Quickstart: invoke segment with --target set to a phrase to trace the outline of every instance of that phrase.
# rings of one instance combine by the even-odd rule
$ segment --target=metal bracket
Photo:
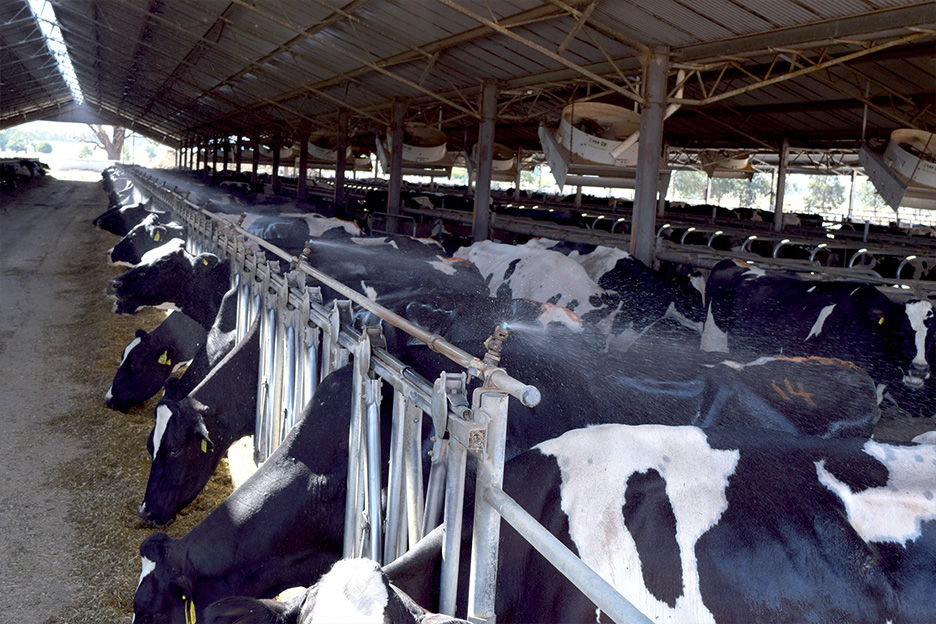
[[[433,446],[429,453],[433,463],[439,463],[444,457],[448,442],[446,436],[449,426],[449,409],[453,411],[462,419],[466,421],[471,419],[471,408],[467,398],[467,374],[442,372],[440,376],[434,383],[434,390],[431,407],[431,415],[435,431],[435,435],[431,439]]]

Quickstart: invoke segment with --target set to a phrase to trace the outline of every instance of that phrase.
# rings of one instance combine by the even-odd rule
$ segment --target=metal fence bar
[[[494,622],[499,517],[503,516],[601,609],[617,622],[650,622],[605,581],[551,535],[502,490],[508,394],[531,406],[539,402],[539,391],[509,376],[506,372],[459,349],[306,264],[298,263],[297,273],[310,276],[351,300],[333,302],[329,311],[321,305],[320,291],[305,288],[303,278],[296,288],[244,244],[246,240],[286,260],[299,260],[234,226],[220,230],[215,216],[148,179],[143,180],[156,202],[168,207],[188,225],[192,248],[232,257],[232,284],[238,284],[247,308],[238,310],[238,326],[247,325],[261,313],[262,349],[256,447],[269,455],[281,436],[271,436],[271,427],[290,427],[290,415],[311,398],[318,380],[347,363],[354,352],[354,389],[346,509],[345,556],[366,555],[389,562],[421,538],[433,522],[435,491],[445,484],[445,529],[442,612],[455,613],[465,468],[468,451],[479,461],[472,554],[469,605],[472,621]],[[368,332],[358,332],[350,324],[351,301],[429,345],[483,381],[469,408],[465,395],[466,376],[443,374],[433,387],[386,351],[373,346]],[[379,398],[381,379],[394,387],[394,416],[390,459],[390,498],[394,501],[387,515],[386,541],[382,541],[379,495]],[[435,428],[432,475],[423,497],[421,432],[424,412],[432,415]]]

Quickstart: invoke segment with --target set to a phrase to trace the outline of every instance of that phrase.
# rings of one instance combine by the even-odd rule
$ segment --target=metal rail
[[[131,169],[132,177],[159,203],[189,225],[188,250],[194,253],[209,251],[232,261],[232,284],[238,288],[238,331],[240,336],[259,315],[263,332],[255,445],[258,460],[264,460],[279,444],[322,378],[349,362],[353,365],[352,404],[343,555],[366,556],[386,564],[403,554],[434,526],[432,520],[444,506],[445,534],[440,611],[455,614],[467,453],[478,459],[469,594],[469,619],[475,622],[494,622],[500,518],[501,514],[596,604],[618,622],[649,622],[627,600],[518,506],[502,489],[509,395],[532,407],[540,401],[539,389],[516,380],[500,368],[455,347],[436,334],[428,332],[313,267],[182,198],[141,173]],[[465,369],[459,374],[445,373],[432,385],[384,349],[379,327],[365,327],[361,332],[351,325],[351,301],[419,340]],[[382,514],[379,403],[385,387],[392,389],[393,400],[386,512]],[[428,414],[437,433],[432,439],[430,484],[423,484],[422,424]],[[346,298],[324,306],[320,288],[305,284],[308,275]],[[261,248],[290,263],[290,270],[280,275],[278,262],[267,262]],[[434,482],[445,482],[444,503],[432,494]],[[482,381],[468,400],[468,374]]]

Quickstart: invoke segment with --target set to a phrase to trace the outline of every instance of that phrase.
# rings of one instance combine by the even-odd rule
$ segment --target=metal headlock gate
[[[470,621],[495,623],[495,592],[501,516],[615,622],[651,622],[503,491],[508,396],[512,396],[531,407],[541,400],[537,388],[521,383],[496,365],[496,357],[479,359],[381,306],[305,263],[196,205],[137,168],[121,167],[141,187],[188,227],[187,252],[209,252],[232,261],[232,285],[238,288],[238,339],[260,316],[261,353],[255,451],[258,463],[266,459],[286,436],[297,415],[325,376],[350,362],[354,368],[343,556],[365,556],[385,565],[403,554],[437,524],[440,511],[445,525],[440,612],[455,614],[467,453],[478,459],[468,603]],[[385,350],[380,327],[353,328],[351,302],[420,340],[461,367],[462,373],[444,373],[431,384]],[[386,515],[381,518],[381,474],[379,404],[387,385],[393,390],[393,402]],[[429,483],[423,484],[422,424],[427,414],[434,426]],[[309,285],[309,277],[348,298],[324,306],[320,287]],[[280,274],[278,262],[268,262],[261,248],[281,257],[289,269]],[[496,342],[506,337],[495,332],[484,347],[497,350]],[[468,375],[482,382],[468,397]]]

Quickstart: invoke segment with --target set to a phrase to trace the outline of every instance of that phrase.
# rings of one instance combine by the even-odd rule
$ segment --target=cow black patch
[[[676,518],[666,491],[666,482],[656,470],[651,469],[646,472],[634,473],[627,480],[624,505],[622,509],[625,525],[633,537],[640,561],[645,586],[655,598],[675,609],[676,601],[683,593],[683,582],[679,547],[676,538]]]

